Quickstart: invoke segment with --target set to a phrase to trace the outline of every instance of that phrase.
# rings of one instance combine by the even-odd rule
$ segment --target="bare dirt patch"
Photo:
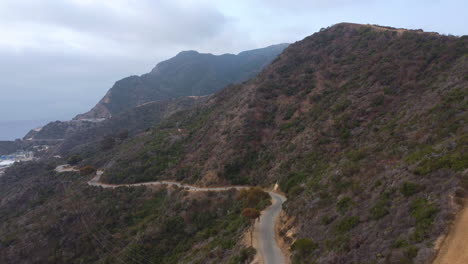
[[[439,239],[437,244],[440,244],[440,249],[438,254],[432,264],[464,264],[468,263],[468,208],[465,201],[465,207],[458,213],[452,226],[446,238],[445,238],[442,243]]]

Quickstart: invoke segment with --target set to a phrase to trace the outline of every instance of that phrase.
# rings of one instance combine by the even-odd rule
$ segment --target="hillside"
[[[58,154],[63,155],[78,150],[87,146],[94,147],[98,147],[100,142],[105,139],[124,138],[131,137],[137,134],[145,131],[158,124],[161,120],[170,116],[177,112],[195,107],[201,104],[207,100],[209,96],[200,97],[194,96],[176,98],[175,99],[160,101],[146,103],[137,107],[130,108],[107,119],[97,120],[80,120],[60,121],[52,122],[46,125],[39,130],[31,130],[24,138],[24,142],[44,142],[48,144],[56,144],[49,154]]]
[[[287,195],[279,234],[292,249],[292,263],[428,263],[436,256],[436,240],[448,231],[448,225],[462,205],[467,193],[468,161],[467,148],[468,38],[386,27],[343,23],[325,29],[291,45],[257,76],[246,82],[227,87],[187,109],[163,116],[142,132],[94,143],[73,143],[66,148],[83,159],[78,165],[105,169],[102,179],[109,183],[132,183],[167,179],[204,186],[228,184],[270,186],[278,182],[281,190]],[[118,188],[114,190],[92,189],[85,183],[93,176],[74,173],[57,174],[52,169],[64,160],[45,160],[39,163],[14,165],[0,180],[0,260],[9,263],[57,262],[62,263],[114,263],[119,260],[126,263],[247,263],[253,254],[240,241],[249,223],[239,217],[241,205],[247,203],[236,193],[207,193],[197,198],[184,190],[141,188],[134,189]],[[116,133],[138,116],[152,116],[155,104],[149,104],[147,114],[128,114],[109,128]],[[266,205],[260,201],[251,206],[258,208]],[[33,219],[48,219],[36,224]],[[115,114],[105,123],[119,117]]]
[[[84,114],[79,115],[74,119],[106,118],[133,107],[152,101],[166,100],[183,96],[202,96],[214,93],[229,84],[243,82],[253,77],[281,53],[289,44],[279,44],[264,48],[242,52],[237,55],[229,54],[219,55],[205,54],[194,51],[184,51],[172,58],[157,64],[151,72],[140,76],[131,76],[118,81],[114,85],[93,109]]]
[[[240,210],[247,200],[234,191],[222,192],[190,193],[180,188],[121,188],[110,190],[88,186],[85,182],[85,176],[70,172],[59,174],[55,172],[50,164],[31,162],[20,166],[15,164],[0,180],[0,263],[132,263],[136,264],[149,263],[245,263],[252,257],[252,253],[239,242],[249,223],[240,216]]]
[[[113,139],[122,140],[136,135],[150,129],[158,124],[162,120],[180,111],[195,108],[205,102],[210,96],[190,96],[181,98],[146,103],[137,107],[131,108],[115,115],[99,123],[95,123],[91,126],[82,128],[66,135],[63,142],[55,149],[55,153],[63,155],[91,145],[98,149],[100,142],[105,139]],[[78,121],[83,122],[80,120],[71,120],[72,123]]]
[[[458,190],[467,165],[466,143],[467,37],[458,38],[423,32],[352,24],[338,24],[291,45],[275,61],[253,80],[218,92],[202,109],[178,114],[167,120],[150,134],[134,139],[106,153],[110,167],[103,176],[109,183],[134,182],[168,178],[209,185],[226,183],[270,185],[277,181],[288,196],[286,210],[299,237],[313,240],[314,248],[294,255],[298,259],[315,259],[320,263],[349,263],[349,258],[357,263],[363,260],[424,263],[433,257],[432,243],[447,230],[447,222],[459,206],[451,202],[451,197],[463,195],[463,189]]]

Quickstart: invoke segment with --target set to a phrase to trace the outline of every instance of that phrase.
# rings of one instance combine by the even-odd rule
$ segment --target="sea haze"
[[[22,138],[30,130],[34,128],[41,127],[49,122],[46,120],[17,120],[1,121],[0,119],[0,140],[14,140],[18,138]]]

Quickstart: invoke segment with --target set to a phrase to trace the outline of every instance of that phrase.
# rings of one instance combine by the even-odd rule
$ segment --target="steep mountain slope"
[[[84,114],[79,115],[74,119],[106,118],[127,109],[152,101],[164,100],[184,96],[201,96],[211,94],[232,83],[239,83],[253,77],[281,53],[289,44],[279,44],[264,48],[242,52],[237,55],[229,54],[220,55],[202,54],[195,51],[185,51],[170,59],[160,63],[149,73],[139,76],[131,76],[118,81],[92,110]]]
[[[203,184],[233,183],[238,184],[271,184],[277,181],[288,196],[286,211],[291,218],[297,238],[304,238],[306,247],[296,246],[295,260],[299,263],[306,260],[322,263],[403,262],[425,263],[433,257],[432,243],[446,231],[447,222],[458,207],[452,198],[463,196],[465,187],[459,183],[466,174],[467,162],[466,112],[468,85],[468,39],[394,28],[348,24],[338,24],[291,45],[270,66],[248,83],[227,88],[210,98],[205,107],[177,114],[165,121],[155,130],[90,158],[87,162],[107,160],[108,168],[103,176],[109,182],[133,182],[170,178]]]
[[[80,143],[72,151],[85,159],[78,166],[92,165],[106,169],[102,179],[112,183],[139,182],[161,179],[171,179],[203,185],[235,183],[269,186],[278,182],[288,199],[284,206],[286,216],[279,233],[291,244],[293,263],[427,263],[433,258],[436,239],[447,231],[448,222],[460,207],[468,189],[468,161],[467,148],[468,38],[385,27],[342,23],[328,28],[290,46],[255,78],[245,83],[228,87],[187,110],[176,112],[157,121],[156,127],[120,140],[106,140],[104,145]],[[58,175],[53,171],[56,161],[46,159],[45,163],[15,164],[0,179],[0,261],[8,263],[82,262],[171,263],[244,263],[252,255],[239,242],[248,222],[239,217],[241,200],[235,193],[211,194],[195,197],[182,190],[118,189],[113,192],[90,188],[85,183],[91,176],[68,173]],[[114,130],[140,116],[138,107],[137,111],[110,127]],[[149,108],[147,113],[150,117],[154,109]]]

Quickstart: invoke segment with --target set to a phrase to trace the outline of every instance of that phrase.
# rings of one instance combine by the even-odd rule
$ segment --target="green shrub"
[[[411,216],[415,219],[415,229],[412,235],[411,234],[411,239],[416,242],[420,242],[424,240],[427,236],[428,232],[429,232],[433,221],[438,212],[437,207],[426,199],[424,198],[419,198],[415,200],[410,204],[410,212]]]
[[[409,164],[413,164],[413,163],[421,160],[427,157],[434,152],[434,149],[431,147],[433,146],[426,146],[422,147],[416,151],[412,152],[412,153],[405,157],[405,161]]]
[[[252,259],[255,255],[256,253],[256,249],[252,247],[247,247],[249,248],[244,248],[240,251],[239,260],[240,262],[238,263],[244,263],[248,260]]]
[[[351,206],[353,201],[352,200],[350,197],[342,197],[337,203],[337,210],[339,213],[343,213],[347,211],[350,206]]]
[[[351,217],[346,217],[341,220],[335,227],[335,230],[339,233],[344,233],[349,231],[355,227],[359,224],[359,217],[357,216],[349,216]]]
[[[296,107],[292,107],[288,108],[283,118],[283,120],[287,120],[291,119],[291,118],[294,114],[296,111]]]
[[[383,90],[385,95],[393,95],[397,94],[397,89],[392,88],[388,87],[385,87]]]
[[[307,176],[308,175],[302,172],[291,172],[288,176],[288,177],[282,179],[279,184],[282,190],[287,193],[289,194],[292,188],[300,184],[306,179]]]
[[[298,239],[292,244],[291,249],[292,251],[296,251],[300,253],[298,254],[308,254],[310,253],[317,248],[318,248],[318,244],[310,239],[306,238],[301,238],[299,239]]]
[[[468,167],[468,154],[454,153],[455,154],[441,156],[439,157],[435,157],[421,161],[417,168],[412,171],[417,175],[425,175],[437,170],[442,169],[451,169],[455,171],[462,171]]]
[[[329,225],[334,219],[335,218],[325,215],[321,217],[320,222],[323,225]]]
[[[416,257],[419,249],[417,247],[413,246],[409,246],[405,251],[405,255],[410,259],[412,259]]]
[[[264,209],[267,206],[271,204],[271,199],[269,194],[258,187],[252,187],[254,188],[244,189],[240,190],[238,196],[238,200],[240,200],[242,207],[247,208],[254,208],[260,210]]]
[[[292,196],[296,196],[303,192],[305,189],[305,188],[299,185],[295,186],[294,186],[289,190],[289,194]]]
[[[371,219],[376,220],[380,219],[386,215],[389,214],[388,203],[387,201],[381,199],[370,209]]]
[[[409,245],[408,241],[402,238],[399,238],[392,242],[392,243],[391,247],[394,248],[400,248],[405,247]]]
[[[405,182],[401,184],[400,191],[405,197],[409,197],[413,195],[419,191],[420,187],[416,184],[409,182]]]
[[[346,99],[347,100],[342,100],[337,103],[336,104],[332,106],[332,111],[336,113],[342,112],[343,111],[353,103],[350,100]]]

